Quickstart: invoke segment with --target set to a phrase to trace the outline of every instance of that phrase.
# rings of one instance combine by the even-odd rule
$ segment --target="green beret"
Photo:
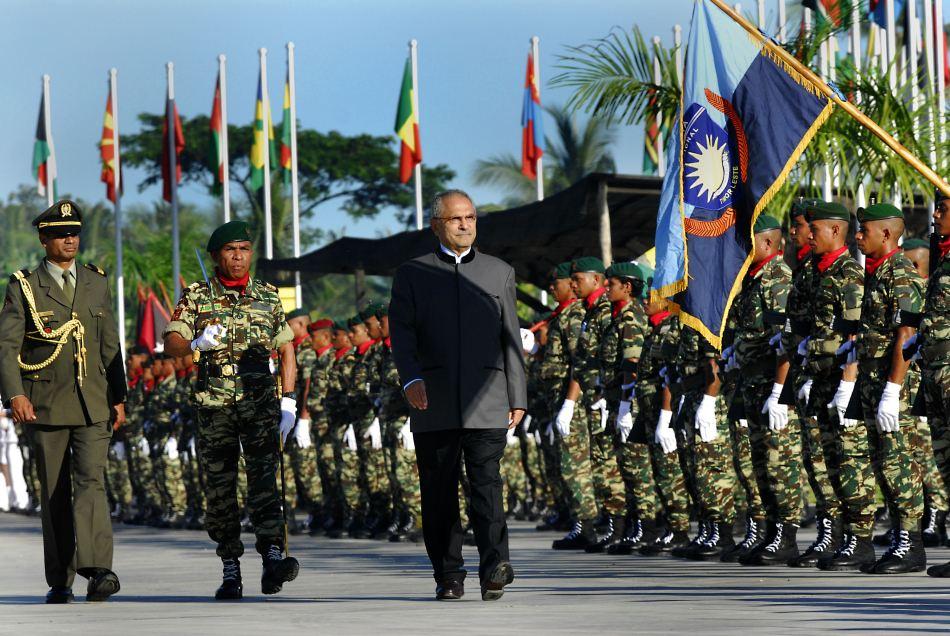
[[[347,328],[355,327],[355,326],[363,324],[363,320],[358,313],[357,315],[350,318],[346,321]]]
[[[348,331],[349,329],[348,325],[346,320],[342,319],[338,319],[333,321],[333,329],[339,331]]]
[[[793,202],[790,211],[790,218],[793,218],[807,214],[806,213],[806,200],[800,197]]]
[[[568,261],[558,264],[555,269],[553,276],[555,280],[562,279],[567,279],[571,277],[571,272],[572,262]]]
[[[780,230],[782,226],[779,220],[769,215],[764,214],[760,214],[754,225],[754,233],[761,233],[776,230],[776,229]]]
[[[380,320],[384,317],[388,316],[389,305],[386,302],[378,301],[375,306],[375,316]]]
[[[289,321],[296,318],[305,317],[309,318],[309,312],[302,308],[297,308],[285,314],[286,320]]]
[[[643,274],[639,267],[634,263],[630,262],[619,262],[613,264],[607,269],[605,273],[608,278],[625,278],[630,279],[643,280]]]
[[[78,205],[70,200],[61,200],[52,205],[34,219],[31,224],[41,233],[55,237],[61,237],[80,234],[82,227],[82,212]]]
[[[207,245],[207,252],[213,252],[219,250],[226,244],[233,241],[252,241],[252,236],[247,222],[238,220],[234,220],[220,226],[212,232]]]
[[[388,312],[388,307],[383,303],[379,301],[371,301],[366,306],[359,314],[360,317],[364,322],[369,319],[375,317],[378,319],[380,316],[380,311]]]
[[[875,221],[896,218],[904,219],[902,211],[893,205],[886,203],[876,203],[865,208],[860,208],[857,213],[857,217],[859,222]]]
[[[906,251],[908,250],[921,249],[928,249],[929,251],[930,245],[927,240],[918,238],[912,238],[904,241],[902,245],[902,249]]]
[[[809,221],[820,220],[837,220],[850,221],[851,216],[847,208],[842,204],[835,202],[814,199],[805,201],[806,212]]]
[[[596,257],[586,256],[574,260],[571,265],[571,273],[596,273],[603,274],[605,270],[602,260]]]

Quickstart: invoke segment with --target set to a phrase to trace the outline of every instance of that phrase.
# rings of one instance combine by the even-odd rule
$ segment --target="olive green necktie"
[[[71,281],[71,270],[64,270],[63,275],[63,291],[67,299],[71,302],[73,301],[74,297],[75,288]]]

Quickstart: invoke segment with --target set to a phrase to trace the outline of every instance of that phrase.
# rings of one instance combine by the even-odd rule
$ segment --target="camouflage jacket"
[[[910,260],[899,249],[881,264],[874,273],[866,273],[858,348],[859,361],[891,356],[896,330],[903,324],[917,325],[923,305],[922,280]]]
[[[792,272],[779,255],[775,256],[752,275],[747,275],[730,311],[730,318],[735,330],[733,346],[738,362],[742,368],[742,375],[747,376],[750,370],[757,378],[764,375],[774,378],[774,351],[769,342],[774,335],[780,333],[787,321],[786,310],[792,282]]]
[[[608,349],[609,343],[608,336],[613,324],[612,305],[605,293],[601,293],[590,305],[585,299],[586,310],[574,356],[573,369],[573,379],[579,383],[583,394],[595,400],[599,398],[604,387],[606,369],[613,361],[616,352]]]
[[[237,402],[243,397],[245,383],[275,383],[269,367],[271,352],[293,340],[293,333],[287,323],[277,290],[274,286],[252,278],[243,294],[224,288],[215,277],[211,282],[212,289],[204,282],[194,283],[184,290],[176,308],[172,320],[165,328],[165,334],[175,332],[190,341],[201,334],[206,325],[216,322],[227,328],[218,348],[202,353],[199,364],[206,365],[208,376],[207,387],[196,386],[192,398],[199,407],[218,407]]]
[[[145,414],[145,403],[146,399],[145,382],[144,378],[140,378],[135,382],[134,386],[130,386],[126,403],[126,424],[121,428],[129,439],[136,437],[142,434]]]
[[[352,369],[356,361],[355,348],[351,347],[345,350],[336,351],[328,371],[328,379],[326,403],[327,416],[334,425],[344,425],[349,423],[348,394],[351,384]]]
[[[920,348],[922,369],[936,369],[950,364],[950,253],[940,258],[931,277],[927,282],[926,299],[919,332],[923,343]]]
[[[307,397],[307,409],[312,421],[318,421],[326,418],[326,402],[329,383],[329,371],[334,359],[332,346],[328,346],[324,351],[318,353],[311,348],[314,355],[308,372],[310,380],[310,385]]]
[[[165,435],[173,432],[173,417],[177,410],[176,398],[177,394],[177,380],[173,374],[157,382],[151,395],[146,411],[146,419],[151,420],[157,435]]]
[[[316,354],[312,347],[309,339],[304,339],[296,348],[296,369],[297,373],[295,390],[300,400],[303,396],[307,381],[311,379],[312,368],[316,359]]]
[[[353,419],[361,419],[367,416],[374,408],[374,401],[376,397],[379,384],[378,375],[379,363],[377,351],[379,342],[369,341],[355,350],[355,359],[351,370],[350,381],[347,387],[348,391],[348,401]]]
[[[694,392],[700,390],[706,386],[705,366],[708,360],[718,358],[718,353],[701,335],[698,331],[688,326],[683,326],[676,354],[674,358],[675,376],[680,385],[679,387],[670,387],[676,389],[676,393]]]
[[[539,371],[542,389],[550,400],[559,400],[563,398],[567,381],[571,378],[572,364],[586,311],[582,302],[574,300],[550,321],[548,329],[548,337]]]
[[[177,430],[180,440],[179,448],[184,448],[190,439],[197,434],[197,418],[194,406],[188,398],[194,390],[194,384],[197,378],[194,368],[189,373],[179,378],[176,384],[176,407],[178,414],[178,423]]]
[[[663,381],[660,375],[660,370],[665,366],[672,369],[678,354],[679,344],[681,337],[681,325],[678,317],[670,314],[655,326],[651,326],[643,345],[643,352],[638,363],[636,391],[638,397],[645,397],[655,395],[660,389]]]
[[[834,354],[847,337],[838,325],[844,321],[856,323],[860,320],[864,289],[864,273],[861,267],[846,250],[822,273],[817,270],[817,259],[815,263],[817,278],[814,295],[812,326],[807,351],[810,371],[823,370],[834,367]]]
[[[532,418],[532,431],[543,422],[545,423],[550,420],[551,403],[550,398],[542,388],[542,381],[540,377],[541,360],[533,356],[526,356],[525,365],[527,384],[528,406],[527,414]]]
[[[791,287],[788,293],[786,308],[786,322],[782,340],[785,350],[791,355],[795,353],[800,342],[803,338],[809,335],[813,318],[813,309],[815,286],[818,279],[816,269],[813,263],[813,255],[810,251],[796,266],[792,274]]]
[[[391,344],[384,341],[381,351],[380,360],[380,390],[379,395],[381,403],[381,409],[382,419],[388,422],[397,419],[403,419],[409,415],[408,404],[403,395],[403,389],[391,351]]]
[[[612,359],[605,360],[604,373],[604,383],[610,400],[618,402],[621,398],[621,386],[624,382],[624,371],[635,375],[637,370],[637,362],[641,357],[646,337],[649,331],[649,323],[640,303],[635,300],[625,304],[613,321],[612,327],[605,336],[604,349],[608,355],[613,354]]]

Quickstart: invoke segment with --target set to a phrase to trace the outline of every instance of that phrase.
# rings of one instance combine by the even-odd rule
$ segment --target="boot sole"
[[[513,582],[514,578],[513,570],[510,564],[506,563],[501,563],[493,572],[489,580],[481,591],[482,601],[492,601],[500,599],[504,594],[504,586],[508,585]]]
[[[121,588],[118,578],[113,574],[105,576],[94,590],[87,592],[86,599],[87,602],[104,602],[111,596],[119,592]]]
[[[216,592],[215,596],[215,600],[220,601],[225,601],[242,600],[243,596],[243,587],[235,593],[224,593]]]
[[[262,594],[274,594],[281,591],[283,583],[295,580],[299,571],[299,563],[294,557],[286,557],[275,569],[275,577],[262,576]]]
[[[823,571],[844,572],[860,572],[862,567],[864,567],[868,564],[844,565],[824,565],[819,564],[817,568]]]

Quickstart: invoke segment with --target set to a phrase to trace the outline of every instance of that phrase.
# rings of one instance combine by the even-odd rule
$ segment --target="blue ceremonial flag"
[[[686,54],[682,102],[667,145],[668,167],[658,210],[653,298],[670,298],[683,323],[693,327],[719,348],[728,310],[751,261],[752,227],[757,217],[778,190],[817,129],[829,117],[833,104],[813,83],[788,66],[764,44],[765,35],[752,35],[709,0],[696,0]]]

